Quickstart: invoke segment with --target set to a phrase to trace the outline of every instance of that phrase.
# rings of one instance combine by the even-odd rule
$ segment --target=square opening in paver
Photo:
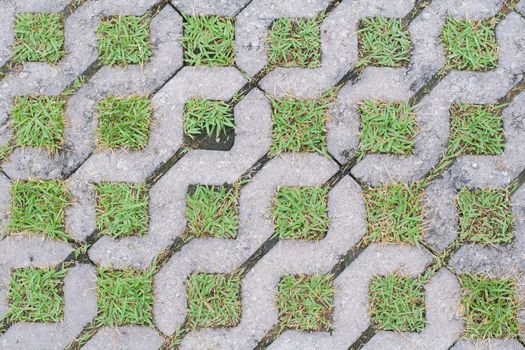
[[[222,17],[214,15],[204,16],[184,16],[183,35],[184,63],[193,66],[230,66],[234,65],[236,48],[235,41],[235,19],[231,17]]]
[[[422,230],[422,221],[423,211],[421,203],[421,193],[417,184],[409,185],[398,183],[393,184],[389,184],[378,187],[369,187],[364,189],[364,196],[367,213],[367,217],[368,233],[366,239],[368,242],[379,243],[396,243],[417,244],[421,238]]]
[[[333,328],[332,321],[334,290],[331,275],[289,275],[282,278],[278,286],[278,290],[277,303],[279,311],[279,321],[282,328],[304,331],[329,331]]]
[[[284,152],[316,152],[325,155],[327,154],[327,135],[326,122],[331,100],[324,97],[318,100],[287,98],[272,99],[272,119],[273,123],[272,132],[272,145],[270,151],[270,155],[277,155]]]
[[[461,304],[464,315],[464,337],[478,339],[505,338],[514,338],[520,335],[520,328],[518,320],[518,312],[520,304],[517,281],[509,278],[497,279],[492,279],[487,277],[469,274],[465,274],[460,277],[461,291]]]
[[[485,71],[497,68],[499,58],[498,51],[498,46],[495,33],[495,29],[497,22],[495,18],[488,20],[477,21],[471,20],[460,20],[450,17],[444,27],[442,34],[442,40],[445,47],[445,53],[448,67],[456,70]]]
[[[234,115],[233,110],[230,104],[226,102],[217,100],[210,100],[202,98],[196,98],[186,101],[184,108],[184,119],[183,126],[185,135],[191,143],[196,140],[201,141],[196,143],[202,148],[211,140],[220,141],[227,141],[230,137],[233,141],[234,133]]]
[[[239,189],[236,185],[231,188],[224,186],[217,186],[197,185],[190,188],[186,197],[186,206],[187,234],[198,238],[209,237],[227,239],[233,239],[237,237],[239,222]]]
[[[95,185],[97,205],[96,206],[96,226],[100,234],[107,235],[117,238],[131,236],[143,236],[148,232],[149,217],[148,213],[149,207],[149,198],[147,189],[144,184],[124,183],[101,183]]]
[[[460,237],[464,241],[481,244],[506,244],[512,242],[512,225],[513,219],[511,205],[510,192],[506,189],[499,190],[493,189],[481,189],[471,190],[464,188],[458,193],[457,202],[459,219]]]
[[[272,214],[275,227],[275,236],[284,239],[320,240],[326,236],[329,226],[328,207],[328,188],[318,187],[283,187],[278,190],[274,200]]]
[[[113,270],[106,268],[99,268],[97,282],[97,299],[98,313],[96,317],[96,325],[105,326],[144,325],[153,326],[153,278],[154,270],[139,271],[134,269],[118,270]]]
[[[146,15],[144,16],[111,16],[102,18],[97,31],[99,54],[99,59],[103,65],[119,65],[138,64],[143,65],[152,55],[152,48],[149,31],[150,23],[150,17]]]
[[[359,62],[359,66],[364,66],[369,65],[387,67],[395,67],[406,66],[410,61],[411,40],[408,30],[401,19],[396,18],[374,17],[366,17],[361,19],[358,34],[359,54],[360,58]]]
[[[9,288],[9,310],[4,318],[10,323],[29,322],[58,323],[62,321],[64,316],[64,309],[63,286],[66,270],[62,270],[34,268],[23,268],[13,270],[10,277]]]
[[[385,153],[399,155],[406,155],[413,154],[415,146],[415,139],[417,131],[417,125],[416,116],[411,105],[406,102],[388,102],[376,100],[364,100],[359,105],[359,112],[361,116],[360,147],[360,152],[365,153]]]
[[[102,100],[97,104],[98,120],[97,141],[100,148],[105,149],[128,149],[134,151],[142,150],[148,143],[150,135],[150,131],[152,110],[150,99],[147,97],[134,96],[125,98],[112,96]]]
[[[12,60],[17,63],[24,62],[47,62],[51,63],[58,62],[64,56],[64,32],[63,15],[59,13],[21,13],[16,15],[15,22],[15,36]]]
[[[314,68],[321,65],[321,34],[320,32],[321,18],[280,18],[273,21],[272,25],[269,32],[269,39],[268,62],[270,66],[287,67]]]
[[[374,277],[371,282],[369,288],[369,305],[371,318],[376,330],[404,332],[420,332],[424,329],[426,324],[425,317],[425,303],[423,286],[418,278],[413,278],[395,275]]]
[[[505,144],[505,139],[504,124],[500,106],[492,105],[482,105],[458,103],[451,106],[450,113],[451,117],[450,126],[450,134],[449,147],[450,151],[458,155],[499,155],[504,152]]]
[[[69,238],[65,231],[64,210],[70,203],[63,181],[51,180],[47,181],[39,180],[33,181],[15,181],[12,186],[11,191],[11,204],[10,217],[7,227],[10,232],[17,233],[26,233],[43,235],[52,239],[68,240]]]
[[[52,153],[54,153],[61,149],[64,143],[65,106],[65,102],[62,98],[53,96],[15,96],[14,103],[11,111],[12,125],[16,146],[23,147],[36,147],[43,148]]]
[[[240,275],[196,273],[189,276],[186,283],[188,306],[188,323],[191,328],[207,328],[230,327],[238,325],[240,321],[242,306],[240,294]]]

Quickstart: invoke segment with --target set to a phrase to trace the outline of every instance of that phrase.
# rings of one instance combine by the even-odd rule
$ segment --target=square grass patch
[[[227,102],[199,98],[188,100],[184,107],[184,121],[183,125],[185,134],[192,139],[200,135],[204,135],[208,137],[213,137],[218,138],[221,134],[225,134],[229,130],[234,128],[234,116],[232,108]]]
[[[330,100],[324,97],[318,100],[288,98],[272,99],[272,119],[273,123],[272,132],[272,145],[270,151],[270,155],[277,155],[284,152],[316,152],[325,155],[327,154],[327,137],[326,122],[330,104]]]
[[[105,268],[99,268],[97,282],[97,296],[98,314],[95,320],[98,326],[104,326],[145,325],[153,326],[153,269],[146,271],[141,271],[133,269],[119,270],[112,270]]]
[[[11,191],[11,205],[10,218],[7,227],[10,232],[17,233],[25,233],[43,235],[52,239],[68,240],[69,236],[65,232],[64,209],[70,204],[63,181],[50,180],[48,181],[34,180],[36,181],[15,181],[12,186]]]
[[[281,327],[289,329],[304,331],[330,331],[332,328],[332,318],[334,291],[331,275],[289,275],[282,278],[278,285],[278,290],[277,303],[279,311],[279,319]]]
[[[497,22],[495,18],[488,20],[477,21],[471,20],[460,20],[450,17],[444,27],[442,34],[442,40],[445,47],[445,52],[448,67],[458,70],[481,71],[493,70],[497,67],[499,58],[498,51],[498,46],[495,33],[495,29]]]
[[[64,142],[64,128],[65,102],[62,98],[53,96],[15,96],[14,103],[11,112],[12,124],[16,145],[20,147],[30,147],[43,148],[52,153],[59,151],[62,147]]]
[[[359,110],[361,117],[360,151],[364,153],[385,153],[399,155],[408,155],[413,153],[415,146],[415,139],[417,131],[417,123],[415,114],[412,107],[406,102],[389,102],[369,100],[365,100],[359,106]]]
[[[208,237],[227,239],[233,239],[237,237],[239,222],[239,189],[235,187],[229,189],[225,186],[215,187],[217,186],[198,185],[186,195],[186,213],[188,234],[197,238]]]
[[[510,193],[508,190],[481,189],[471,190],[464,188],[459,193],[457,199],[460,233],[460,238],[465,241],[473,243],[484,244],[504,244],[511,243],[512,239],[512,223],[513,219],[512,215]]]
[[[97,32],[99,52],[99,59],[103,65],[114,65],[143,64],[152,56],[152,50],[149,31],[150,21],[149,16],[110,16],[102,19],[99,25]]]
[[[275,235],[282,239],[291,239],[320,240],[324,238],[328,230],[329,225],[328,208],[328,189],[319,187],[284,187],[279,189],[275,198],[273,208],[272,214],[275,225]]]
[[[409,33],[401,19],[380,17],[366,17],[361,19],[360,28],[358,31],[358,37],[360,60],[359,65],[364,66],[369,65],[385,67],[399,67],[408,65],[410,58],[411,43]]]
[[[121,183],[100,183],[95,186],[97,202],[96,209],[96,226],[101,235],[108,235],[117,238],[131,236],[144,236],[148,230],[149,217],[148,212],[149,206],[148,202],[149,198],[147,189],[144,184]]]
[[[450,129],[450,140],[449,149],[455,153],[461,155],[499,155],[504,152],[505,144],[505,140],[504,125],[500,107],[495,105],[480,105],[460,103],[452,105],[450,112],[451,116]]]
[[[367,241],[375,243],[397,243],[416,244],[419,242],[422,232],[422,219],[423,213],[420,196],[420,191],[417,185],[409,185],[397,183],[376,187],[369,187],[364,189],[364,196],[367,213],[367,222],[368,228]]]
[[[149,97],[144,97],[134,96],[125,98],[112,96],[102,100],[97,104],[98,116],[98,124],[97,139],[99,146],[103,149],[126,149],[136,151],[143,149],[148,144],[150,131],[152,110]]]
[[[34,322],[57,323],[63,321],[64,311],[63,285],[66,272],[65,270],[57,271],[53,269],[23,268],[12,271],[9,284],[9,310],[6,316],[6,320],[11,323],[26,322]]]
[[[461,304],[463,308],[464,316],[464,337],[478,339],[501,338],[514,338],[518,336],[520,331],[518,320],[518,312],[520,304],[519,295],[517,291],[517,281],[510,279],[491,279],[486,277],[470,274],[465,274],[460,277],[461,291]]]
[[[184,60],[185,64],[193,66],[230,66],[234,65],[236,48],[235,41],[235,19],[231,17],[222,17],[214,15],[208,16],[185,16],[183,27],[183,38]]]
[[[321,62],[321,35],[320,30],[321,18],[314,18],[310,19],[302,18],[280,18],[273,21],[272,25],[269,32],[269,42],[268,61],[271,66],[287,67],[314,68],[320,66]]]
[[[57,62],[63,57],[64,53],[63,47],[64,43],[64,19],[62,14],[56,13],[21,13],[16,15],[15,20],[15,35],[12,61],[16,63],[27,62],[45,62],[52,63]]]
[[[424,290],[419,280],[415,278],[405,277],[394,275],[374,277],[370,283],[369,292],[370,315],[377,330],[404,332],[421,332],[425,327],[425,309]]]
[[[207,328],[232,327],[236,325],[240,322],[242,306],[240,296],[240,277],[235,275],[197,273],[189,276],[186,283],[188,306],[188,320],[190,328]]]

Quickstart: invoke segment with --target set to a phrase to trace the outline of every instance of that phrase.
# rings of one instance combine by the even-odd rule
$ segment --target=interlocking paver
[[[524,349],[525,325],[525,183],[525,1],[509,0],[233,0],[54,0],[0,0],[0,181],[0,349],[357,349]],[[46,271],[57,278],[42,283]]]

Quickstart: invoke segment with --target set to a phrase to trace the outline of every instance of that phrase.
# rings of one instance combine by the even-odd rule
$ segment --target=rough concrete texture
[[[0,349],[231,349],[382,349],[403,350],[524,349],[525,307],[521,306],[519,317],[522,334],[514,339],[464,340],[459,278],[463,273],[519,277],[520,297],[525,301],[525,135],[525,0],[509,11],[504,0],[231,0],[82,0],[0,0],[0,277]],[[368,223],[361,188],[395,182],[410,183],[422,181],[423,233],[420,245],[384,244],[363,245]],[[97,313],[96,267],[148,269],[155,261],[153,304],[154,328],[144,325],[100,327],[93,322]],[[337,95],[325,119],[328,154],[292,153],[270,156],[272,141],[272,97],[315,98],[333,88]],[[52,240],[40,234],[15,234],[6,228],[13,215],[11,187],[16,180],[64,179],[71,204],[66,207],[64,223],[69,240]],[[426,327],[419,333],[374,331],[369,312],[369,285],[372,277],[393,274],[416,277],[428,272],[424,287]],[[283,276],[293,274],[333,274],[332,332],[304,332],[278,328],[277,285]],[[58,323],[10,323],[3,319],[10,308],[9,286],[12,270],[25,267],[56,268],[68,268],[64,284],[64,319]],[[504,153],[493,156],[459,155],[436,175],[432,170],[440,163],[449,143],[450,107],[457,102],[476,104],[505,103],[502,113],[505,136]],[[502,189],[512,187],[512,243],[504,245],[478,245],[459,241],[456,195],[462,188]],[[370,153],[359,159],[361,120],[357,104],[366,99],[413,102],[417,125],[414,153],[403,156]],[[241,320],[229,328],[188,328],[185,280],[193,273],[241,273]],[[276,192],[281,186],[323,186],[328,189],[329,228],[325,237],[318,241],[275,239],[271,210]],[[146,183],[149,196],[149,229],[143,237],[114,238],[100,235],[96,228],[95,185],[102,182]],[[140,151],[106,151],[97,145],[97,103],[106,97],[136,95],[151,97],[152,120],[148,144]],[[193,185],[240,185],[238,233],[236,239],[192,238],[186,237],[186,194]],[[31,95],[63,96],[66,101],[64,145],[55,155],[39,148],[15,147],[11,116],[14,97]],[[481,20],[495,17],[499,59],[496,69],[482,72],[448,70],[441,33],[448,18]],[[235,17],[236,64],[229,67],[185,67],[182,44],[184,15],[214,15]],[[312,18],[324,15],[321,25],[321,64],[313,69],[270,67],[267,60],[270,23],[279,18]],[[153,55],[143,65],[101,66],[96,32],[102,17],[114,15],[141,15],[151,12],[150,37]],[[64,56],[58,63],[28,62],[12,65],[15,16],[22,13],[64,13]],[[361,18],[378,16],[401,19],[411,37],[410,61],[403,67],[357,67],[359,56],[358,30]],[[188,145],[183,129],[185,103],[194,97],[229,102],[234,112],[233,146]],[[63,94],[79,76],[86,80],[71,94]]]

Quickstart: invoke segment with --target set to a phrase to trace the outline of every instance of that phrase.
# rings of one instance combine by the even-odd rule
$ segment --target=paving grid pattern
[[[1,162],[0,183],[0,318],[8,312],[8,287],[11,270],[23,267],[68,267],[64,288],[64,319],[61,324],[1,322],[0,349],[153,349],[177,347],[188,349],[525,349],[525,334],[510,340],[475,341],[462,339],[463,321],[458,309],[460,290],[458,275],[470,272],[494,276],[520,276],[525,270],[525,46],[525,1],[481,0],[289,0],[209,0],[135,1],[113,0],[0,0],[0,71],[0,146],[8,144],[13,135],[8,121],[14,95],[58,95],[70,87],[80,75],[86,82],[67,98],[65,148],[53,156],[39,149],[17,148]],[[423,179],[429,183],[424,195],[425,232],[420,246],[388,244],[360,244],[366,233],[366,211],[361,189],[393,182],[411,183]],[[93,327],[93,319],[97,313],[96,266],[147,269],[155,260],[159,269],[154,278],[154,326]],[[64,179],[75,200],[65,214],[69,242],[34,236],[5,234],[2,230],[9,220],[10,191],[13,181],[31,179]],[[337,94],[327,126],[328,155],[289,153],[274,157],[268,155],[272,140],[272,109],[269,97],[317,98],[325,91],[336,86]],[[368,311],[368,286],[372,277],[395,273],[414,276],[433,271],[425,289],[426,328],[420,333],[398,333],[374,330]],[[415,108],[419,128],[413,156],[371,155],[358,159],[359,121],[356,105],[362,99],[408,100]],[[454,198],[461,188],[503,188],[512,186],[513,243],[499,246],[459,245]],[[279,331],[276,298],[278,281],[287,274],[325,274],[332,273],[335,291],[332,332]],[[440,162],[448,143],[450,106],[456,102],[483,104],[509,103],[503,112],[506,141],[505,153],[498,156],[460,156],[436,175],[434,169]],[[109,95],[152,95],[153,121],[149,144],[139,152],[106,152],[95,148],[95,104]],[[184,280],[193,272],[230,273],[242,271],[241,293],[242,315],[239,324],[230,328],[188,330]],[[330,189],[328,204],[330,227],[325,238],[317,242],[277,239],[272,236],[274,227],[267,211],[279,186],[325,186]],[[98,235],[95,226],[95,202],[92,184],[103,182],[145,182],[149,188],[150,218],[148,233],[142,237],[113,238]],[[189,186],[233,184],[241,180],[243,184],[240,194],[239,231],[236,239],[182,238],[186,227],[185,198]],[[502,13],[496,28],[499,51],[498,67],[485,73],[447,70],[440,34],[447,17],[478,19],[490,18]],[[322,61],[318,69],[276,68],[268,72],[265,43],[271,21],[283,17],[313,18],[323,12],[327,14],[321,26]],[[236,66],[215,68],[184,66],[181,35],[184,14],[212,14],[236,17]],[[149,28],[154,51],[145,66],[106,67],[99,62],[95,32],[103,15],[142,15],[148,11],[154,15]],[[16,65],[12,63],[13,23],[16,12],[62,12],[65,17],[65,56],[57,64],[31,63]],[[361,18],[369,16],[400,18],[409,29],[412,45],[410,64],[402,68],[358,67],[357,25]],[[226,150],[186,149],[182,126],[184,102],[197,97],[226,101],[234,107],[235,137],[233,146]]]

